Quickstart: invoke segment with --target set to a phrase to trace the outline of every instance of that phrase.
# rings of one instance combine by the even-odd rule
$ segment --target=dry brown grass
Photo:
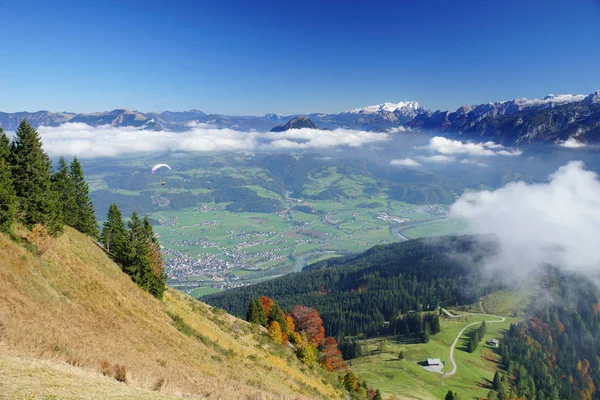
[[[158,391],[166,395],[183,395],[211,399],[273,399],[340,398],[342,394],[324,382],[322,374],[302,367],[291,353],[262,340],[246,322],[225,314],[176,291],[168,290],[162,303],[139,289],[106,255],[91,239],[67,227],[65,233],[56,239],[39,235],[31,241],[43,241],[44,252],[40,255],[0,234],[0,343],[24,357],[67,363],[95,374],[99,379],[137,388]],[[190,330],[186,335],[176,329],[168,313],[179,317]],[[19,235],[26,236],[30,233],[20,228]]]

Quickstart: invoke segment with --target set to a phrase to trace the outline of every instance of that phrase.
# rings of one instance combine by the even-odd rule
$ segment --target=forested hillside
[[[501,343],[500,351],[507,372],[494,379],[494,392],[490,393],[489,398],[507,399],[516,394],[520,398],[540,400],[600,399],[600,316],[600,304],[598,288],[591,282],[579,276],[566,275],[552,269],[543,283],[543,295],[537,297],[530,307],[530,317],[524,322],[511,326]]]
[[[250,299],[264,295],[272,297],[288,310],[297,304],[316,308],[322,316],[325,328],[332,336],[355,335],[362,333],[369,335],[386,332],[390,329],[383,324],[409,311],[432,311],[443,305],[470,303],[493,288],[473,284],[480,281],[480,273],[476,268],[454,256],[463,253],[468,253],[476,259],[494,248],[484,249],[476,245],[472,237],[447,237],[434,240],[415,240],[383,246],[376,246],[362,255],[346,259],[334,259],[315,264],[305,271],[262,283],[209,296],[202,298],[208,303],[225,309],[236,316],[244,316]]]

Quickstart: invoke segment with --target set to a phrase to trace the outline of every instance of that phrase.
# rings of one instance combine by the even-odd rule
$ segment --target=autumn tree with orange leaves
[[[273,307],[274,301],[273,299],[265,296],[261,296],[259,299],[260,304],[262,307],[267,318],[270,316],[271,308]]]
[[[325,330],[323,326],[323,322],[317,310],[306,306],[297,305],[291,310],[290,315],[298,332],[304,332],[308,340],[313,346],[317,347],[321,345],[325,337]]]
[[[347,370],[347,366],[343,359],[342,354],[339,350],[337,340],[331,337],[325,339],[323,347],[321,354],[321,363],[326,370],[331,371],[336,371]]]

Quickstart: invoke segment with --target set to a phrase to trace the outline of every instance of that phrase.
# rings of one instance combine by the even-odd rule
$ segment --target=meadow
[[[481,298],[485,312],[505,317],[505,322],[487,323],[487,333],[474,353],[467,352],[467,340],[479,324],[468,329],[461,335],[454,352],[454,357],[457,364],[457,372],[451,377],[425,370],[422,365],[427,358],[440,358],[444,364],[441,372],[449,372],[452,368],[449,358],[450,347],[461,329],[473,322],[498,320],[492,316],[465,314],[458,318],[441,317],[441,332],[431,336],[429,343],[421,343],[416,339],[393,336],[372,338],[361,341],[365,355],[351,361],[350,369],[359,376],[380,389],[387,396],[395,395],[402,399],[415,399],[424,400],[444,398],[448,390],[458,392],[462,399],[485,398],[489,392],[494,374],[500,367],[500,357],[497,348],[486,344],[486,340],[492,338],[501,339],[505,330],[521,318],[531,296],[531,292],[519,290],[503,290]],[[450,310],[459,316],[466,308],[471,312],[482,312],[478,302],[470,306]],[[403,359],[399,359],[399,352],[403,352]]]

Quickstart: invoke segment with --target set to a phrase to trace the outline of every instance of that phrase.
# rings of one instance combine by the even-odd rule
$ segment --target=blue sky
[[[151,111],[198,109],[215,113],[261,115],[270,112],[282,113],[337,112],[350,108],[390,101],[417,100],[429,109],[454,109],[461,105],[523,97],[540,97],[550,93],[587,93],[600,89],[600,2],[596,0],[452,1],[448,0],[340,1],[274,1],[188,1],[0,0],[0,112],[41,110],[87,112],[123,108]]]

